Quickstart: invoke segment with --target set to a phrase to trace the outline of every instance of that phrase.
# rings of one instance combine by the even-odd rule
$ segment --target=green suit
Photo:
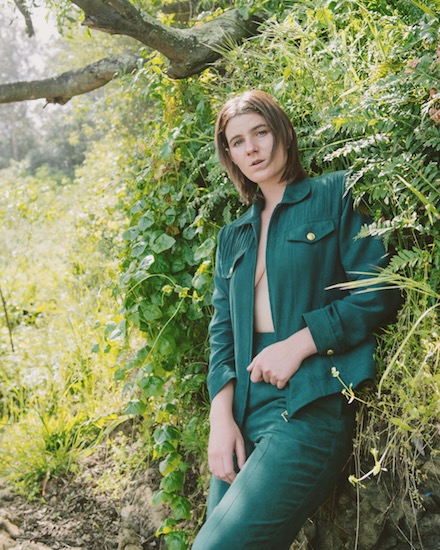
[[[388,263],[387,255],[380,238],[355,239],[361,228],[367,221],[354,211],[350,195],[345,188],[345,173],[339,172],[289,185],[272,215],[267,233],[266,266],[274,334],[255,335],[253,330],[254,286],[262,200],[258,200],[244,215],[221,230],[218,239],[213,300],[214,313],[210,328],[211,353],[208,386],[211,399],[231,380],[235,380],[233,412],[245,440],[247,461],[231,485],[212,477],[208,506],[208,518],[193,544],[193,550],[287,550],[304,522],[327,497],[337,479],[350,452],[355,411],[341,394],[342,385],[332,374],[333,366],[338,370],[343,381],[354,388],[375,375],[373,331],[394,315],[400,301],[399,293],[391,289],[354,292],[331,288],[335,284],[365,277]],[[246,368],[258,352],[271,343],[285,339],[307,325],[311,332],[319,353],[306,359],[283,390],[262,382],[253,384]]]
[[[287,186],[282,200],[272,215],[267,238],[266,266],[272,316],[277,342],[308,325],[319,353],[307,359],[288,384],[288,413],[290,417],[302,407],[320,397],[342,391],[340,382],[331,375],[331,368],[336,367],[344,381],[354,387],[375,375],[374,351],[375,340],[371,333],[395,312],[400,297],[395,291],[373,291],[357,293],[328,288],[333,285],[362,277],[361,273],[374,273],[389,262],[381,240],[377,238],[355,239],[361,228],[368,221],[353,211],[349,193],[345,193],[345,177],[343,171],[311,179]],[[236,379],[234,413],[237,423],[242,423],[249,376],[246,370],[252,359],[254,281],[262,201],[258,201],[243,216],[223,228],[219,233],[215,274],[214,315],[210,326],[211,352],[208,386],[211,400],[229,380]]]

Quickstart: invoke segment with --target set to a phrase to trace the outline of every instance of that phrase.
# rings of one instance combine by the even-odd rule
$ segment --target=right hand
[[[231,415],[219,415],[211,410],[211,424],[208,448],[208,458],[209,468],[212,474],[221,480],[231,484],[234,480],[237,474],[234,467],[234,453],[236,457],[239,469],[243,468],[246,458],[244,441],[240,430],[238,426]]]

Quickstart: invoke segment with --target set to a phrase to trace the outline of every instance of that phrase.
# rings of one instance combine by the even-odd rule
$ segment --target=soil
[[[111,491],[104,491],[96,481],[107,471],[112,468],[111,459],[103,447],[82,462],[80,472],[74,476],[53,478],[42,484],[42,493],[38,498],[30,500],[14,493],[5,480],[0,480],[0,550],[57,550],[61,549],[80,550],[143,550],[158,549],[161,545],[154,533],[162,520],[160,510],[154,510],[151,503],[152,492],[158,485],[161,475],[151,468],[129,473],[130,479],[116,496],[114,486]]]

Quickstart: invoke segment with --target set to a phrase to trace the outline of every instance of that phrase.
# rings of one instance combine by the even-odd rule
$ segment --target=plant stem
[[[2,303],[6,321],[7,326],[9,334],[11,349],[13,353],[15,353],[15,349],[14,347],[12,335],[12,331],[7,310],[6,302],[2,291],[0,286],[0,296]]]

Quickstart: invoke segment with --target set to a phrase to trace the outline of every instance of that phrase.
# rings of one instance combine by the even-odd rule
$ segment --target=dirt
[[[151,501],[152,490],[159,485],[160,475],[152,469],[139,469],[135,472],[128,472],[129,479],[119,493],[112,487],[112,491],[106,491],[96,482],[113,467],[104,449],[99,449],[93,455],[82,462],[80,470],[76,475],[57,477],[42,484],[41,495],[31,501],[14,493],[5,480],[0,480],[0,550],[56,550],[61,549],[80,550],[147,550],[160,548],[160,542],[154,535],[162,519],[160,510],[154,510]]]

